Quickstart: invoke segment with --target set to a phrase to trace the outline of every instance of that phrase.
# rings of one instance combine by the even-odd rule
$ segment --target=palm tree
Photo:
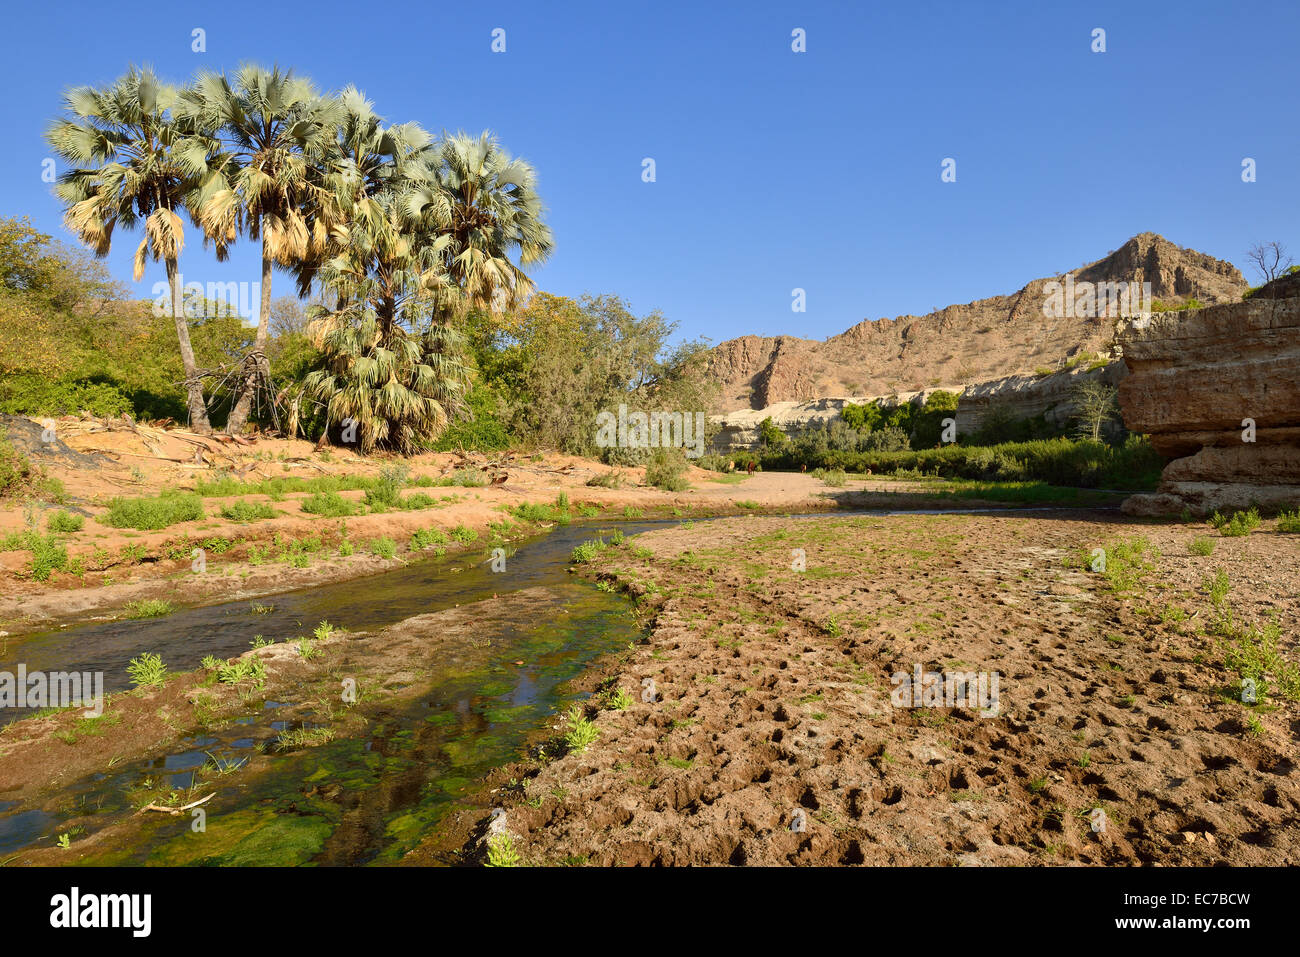
[[[460,335],[448,325],[434,321],[435,314],[451,290],[442,263],[448,239],[404,215],[405,197],[401,180],[391,180],[382,190],[355,200],[348,223],[336,231],[342,242],[336,254],[318,268],[319,281],[339,299],[337,309],[316,308],[313,328],[324,357],[323,367],[307,375],[305,392],[327,405],[327,424],[340,425],[351,419],[356,425],[356,439],[363,453],[383,446],[409,455],[436,436],[460,407],[467,381]]]
[[[60,177],[54,190],[65,205],[65,224],[99,257],[108,256],[115,226],[131,229],[141,223],[144,234],[134,256],[134,280],[141,280],[147,259],[164,261],[184,372],[190,425],[201,432],[211,429],[184,311],[178,261],[185,244],[184,225],[179,212],[202,204],[220,183],[218,145],[196,125],[175,121],[172,112],[179,94],[176,88],[160,81],[149,67],[132,67],[108,88],[77,87],[64,94],[65,110],[71,115],[54,121],[46,137],[56,152],[75,166]]]
[[[308,211],[312,204],[314,171],[334,144],[335,102],[317,94],[311,82],[288,71],[245,64],[230,78],[221,73],[202,73],[182,96],[181,115],[217,132],[227,145],[228,183],[206,199],[197,214],[221,256],[240,231],[261,242],[261,300],[252,360],[247,360],[225,430],[232,435],[242,430],[247,420],[258,381],[269,376],[265,355],[271,307],[273,265],[294,266],[308,256],[311,238]]]
[[[536,173],[527,162],[510,156],[487,131],[476,138],[462,132],[442,137],[437,149],[436,182],[414,190],[409,201],[411,214],[421,217],[426,206],[449,205],[444,232],[450,240],[446,254],[448,276],[461,292],[464,307],[489,309],[499,312],[515,309],[532,290],[533,284],[522,267],[543,262],[555,244],[550,228],[542,220],[543,207],[536,190]],[[518,263],[509,258],[515,253]]]
[[[311,254],[297,269],[300,295],[316,284],[337,302],[336,309],[315,308],[312,328],[324,357],[323,367],[307,376],[306,394],[326,404],[328,425],[338,427],[350,419],[357,424],[357,442],[365,453],[382,446],[410,454],[435,437],[461,407],[467,384],[463,340],[455,330],[433,318],[460,294],[446,276],[445,257],[450,206],[427,162],[435,157],[431,136],[415,123],[385,126],[363,94],[350,86],[339,95],[338,139],[314,210]],[[410,197],[415,190],[432,187],[433,192],[412,216]]]

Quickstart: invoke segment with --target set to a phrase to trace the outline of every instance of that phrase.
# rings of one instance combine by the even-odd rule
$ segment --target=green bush
[[[33,534],[28,539],[27,545],[32,552],[31,571],[34,580],[45,582],[53,571],[66,569],[68,565],[68,555],[65,547],[53,534],[42,538]]]
[[[411,551],[420,551],[432,545],[445,546],[449,541],[448,537],[439,528],[419,529],[412,534],[410,545]]]
[[[645,469],[645,477],[646,483],[667,491],[680,492],[690,487],[684,475],[687,465],[684,455],[679,449],[656,449]]]
[[[1223,537],[1242,537],[1247,536],[1261,524],[1261,517],[1257,509],[1253,507],[1246,512],[1235,511],[1230,518],[1226,518],[1216,511],[1209,520],[1210,524],[1219,531]]]
[[[35,416],[74,415],[83,410],[101,417],[116,417],[135,411],[132,399],[125,389],[117,383],[85,379],[75,380],[50,380],[36,373],[7,377],[0,389],[0,412]]]
[[[302,511],[312,514],[316,514],[328,517],[341,517],[354,515],[360,513],[360,506],[356,503],[344,498],[336,491],[315,492],[302,500],[300,504]]]
[[[162,685],[168,671],[159,654],[146,652],[128,662],[127,672],[131,683],[138,687],[144,687]]]
[[[80,531],[84,524],[84,517],[67,511],[58,511],[50,514],[47,520],[47,530],[53,533],[69,533]]]
[[[155,498],[115,498],[110,501],[108,513],[100,519],[102,523],[115,528],[130,528],[140,530],[158,530],[181,522],[199,520],[205,517],[201,499],[196,495],[173,494]]]
[[[1277,531],[1285,533],[1300,533],[1300,508],[1295,511],[1290,513],[1284,511],[1279,513],[1277,521]]]
[[[394,540],[386,536],[372,540],[369,544],[369,551],[374,555],[386,559],[391,559],[395,557],[396,553],[396,544]]]
[[[827,485],[833,487],[843,487],[846,483],[847,479],[847,475],[845,471],[841,469],[829,469],[818,468],[813,471],[812,476],[821,480]]]
[[[16,495],[24,489],[32,479],[34,470],[29,461],[6,438],[4,433],[0,430],[0,499]]]
[[[243,523],[272,518],[279,514],[267,503],[255,503],[241,500],[221,506],[220,513],[222,517],[232,521]]]
[[[785,449],[763,454],[761,461],[765,469],[796,470],[802,465],[831,469],[843,469],[852,473],[896,474],[900,473],[988,481],[1039,481],[1054,485],[1090,488],[1149,489],[1156,486],[1165,461],[1153,450],[1145,437],[1130,435],[1122,445],[1063,437],[989,446],[951,444],[932,449],[889,452],[854,452],[829,448],[813,457],[802,457]],[[733,456],[739,465],[744,455]]]

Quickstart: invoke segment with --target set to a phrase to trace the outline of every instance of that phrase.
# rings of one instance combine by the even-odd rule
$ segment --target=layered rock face
[[[1046,376],[1010,376],[972,386],[959,393],[956,419],[958,435],[968,435],[979,430],[994,415],[1013,421],[1041,416],[1050,423],[1062,426],[1076,415],[1074,391],[1085,381],[1098,380],[1114,385],[1122,379],[1127,371],[1122,361],[1114,361],[1095,369],[1080,367]],[[719,429],[711,438],[711,451],[725,452],[758,447],[760,423],[767,418],[790,437],[795,439],[810,430],[823,428],[841,417],[844,406],[878,400],[887,405],[908,402],[924,403],[936,389],[879,396],[825,397],[803,401],[778,402],[758,410],[744,409],[709,418]]]
[[[926,315],[863,321],[824,342],[789,336],[769,337],[746,336],[718,344],[710,358],[711,374],[723,385],[715,413],[744,408],[758,410],[786,401],[802,402],[822,396],[875,396],[942,387],[954,392],[969,384],[1033,373],[1040,368],[1057,368],[1064,360],[1084,354],[1105,355],[1112,348],[1115,313],[1045,315],[1052,283],[1151,283],[1151,297],[1169,304],[1195,298],[1204,303],[1237,301],[1248,286],[1238,270],[1228,262],[1174,244],[1153,233],[1142,233],[1102,259],[1071,272],[1032,281],[1015,293],[942,308]]]
[[[1300,299],[1256,295],[1252,300],[1122,322],[1116,332],[1129,373],[1118,386],[1124,421],[1130,430],[1149,434],[1154,448],[1172,460],[1165,469],[1157,493],[1128,498],[1123,509],[1131,514],[1164,514],[1187,509],[1196,515],[1257,505],[1270,509],[1300,505]]]
[[[969,387],[959,397],[956,419],[958,434],[968,435],[978,431],[992,415],[997,415],[1014,420],[1042,417],[1053,425],[1063,425],[1076,415],[1075,392],[1083,383],[1096,379],[1114,386],[1123,378],[1127,371],[1122,361],[1113,361],[1094,369],[1080,367],[1044,377],[1019,375],[1001,378]]]
[[[710,440],[710,450],[722,453],[736,450],[757,448],[760,440],[759,426],[767,417],[790,438],[797,438],[811,430],[824,428],[832,422],[841,418],[843,408],[848,404],[862,404],[881,397],[824,397],[804,402],[794,401],[778,402],[759,410],[744,409],[722,415],[710,416],[710,421],[719,427]],[[923,401],[927,393],[906,393],[888,398],[891,402]]]

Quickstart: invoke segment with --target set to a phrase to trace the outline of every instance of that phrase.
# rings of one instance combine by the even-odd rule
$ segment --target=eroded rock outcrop
[[[1113,321],[1124,312],[1095,311],[1046,316],[1045,306],[1052,283],[1150,283],[1152,297],[1168,306],[1194,298],[1203,303],[1238,301],[1248,285],[1233,264],[1177,245],[1153,233],[1141,233],[1101,259],[1053,277],[1032,280],[1016,292],[937,309],[925,315],[865,320],[822,342],[790,336],[767,337],[747,336],[719,343],[710,354],[710,372],[721,386],[714,413],[746,407],[755,411],[785,401],[804,401],[822,396],[881,395],[935,388],[957,391],[974,383],[1034,374],[1041,369],[1056,369],[1070,359],[1108,356],[1113,343]]]
[[[1187,509],[1197,515],[1256,504],[1271,509],[1300,505],[1300,298],[1271,298],[1272,293],[1239,302],[1121,322],[1117,334],[1129,373],[1119,385],[1119,399],[1127,428],[1149,434],[1155,450],[1174,460],[1165,467],[1157,493],[1130,497],[1123,506],[1129,514],[1164,514]]]

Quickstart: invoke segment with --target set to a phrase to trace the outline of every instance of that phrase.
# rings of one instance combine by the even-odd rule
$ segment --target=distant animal
[[[496,486],[503,485],[508,479],[508,472],[502,472],[493,476],[489,485]]]
[[[747,472],[751,477],[755,470],[755,462],[751,461],[747,463]]]
[[[807,469],[805,464],[801,464],[801,473],[806,473]]]

